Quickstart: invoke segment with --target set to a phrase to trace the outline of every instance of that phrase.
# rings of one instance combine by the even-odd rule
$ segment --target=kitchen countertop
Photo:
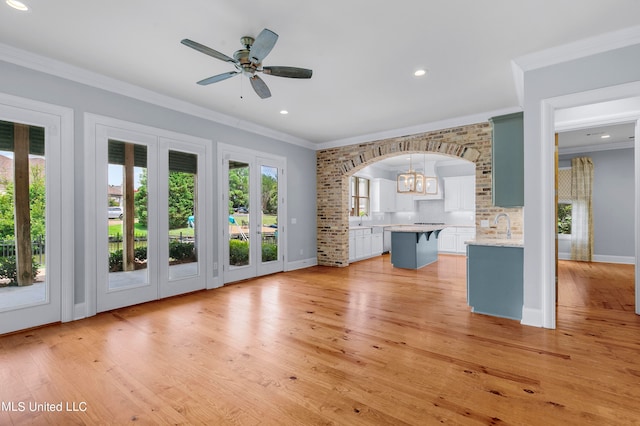
[[[482,238],[473,240],[465,241],[466,244],[471,245],[493,246],[500,247],[524,247],[523,239],[509,239],[503,238],[499,239],[493,238]]]
[[[436,231],[444,229],[448,227],[448,225],[403,225],[399,226],[394,226],[386,227],[384,230],[394,232],[417,233],[428,232]]]

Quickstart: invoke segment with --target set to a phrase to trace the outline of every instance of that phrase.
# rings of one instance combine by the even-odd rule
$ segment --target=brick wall
[[[493,207],[491,200],[491,145],[492,141],[490,123],[486,122],[466,126],[440,130],[431,132],[317,151],[317,252],[318,264],[329,266],[348,266],[349,196],[349,177],[363,168],[383,159],[407,153],[432,153],[461,158],[476,163],[476,226],[478,238],[503,238],[506,233],[506,221],[502,220],[494,227],[493,221],[497,213],[504,212],[510,215],[513,238],[522,238],[523,220],[521,208],[505,209]],[[480,220],[490,220],[491,228],[480,228]]]

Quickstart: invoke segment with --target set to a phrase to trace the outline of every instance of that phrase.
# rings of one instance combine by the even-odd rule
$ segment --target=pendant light
[[[398,174],[397,179],[397,193],[414,194],[423,194],[425,188],[424,184],[425,182],[423,174],[419,173],[412,169],[412,159],[410,155],[409,160],[410,164],[409,169],[406,173],[402,173]]]

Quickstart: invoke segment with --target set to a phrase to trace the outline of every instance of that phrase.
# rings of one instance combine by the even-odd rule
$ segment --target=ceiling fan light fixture
[[[28,11],[29,9],[27,5],[20,1],[16,0],[6,0],[6,4],[15,9],[21,11]]]

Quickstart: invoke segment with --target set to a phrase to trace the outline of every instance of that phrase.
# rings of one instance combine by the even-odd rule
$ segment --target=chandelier
[[[412,169],[411,155],[409,158],[410,162],[409,169],[406,173],[401,173],[397,175],[397,193],[414,194],[424,194],[425,188],[425,176],[421,173],[419,173]]]

